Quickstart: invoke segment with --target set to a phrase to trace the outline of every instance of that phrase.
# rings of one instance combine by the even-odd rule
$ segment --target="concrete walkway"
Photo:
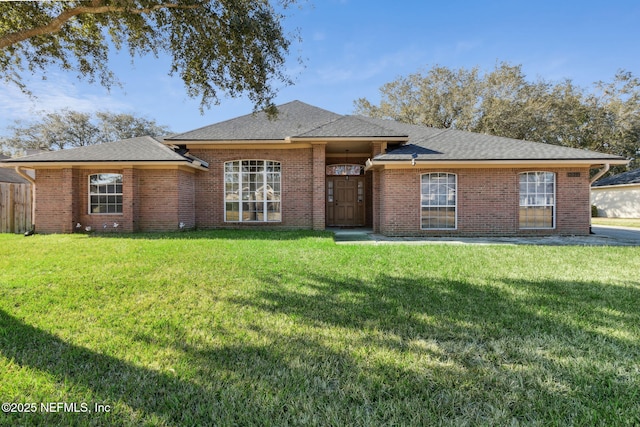
[[[465,244],[488,245],[500,244],[513,245],[548,245],[561,246],[565,245],[580,246],[640,246],[640,229],[604,226],[594,226],[592,229],[594,234],[587,236],[560,236],[538,237],[489,237],[467,238],[446,237],[436,238],[410,237],[388,237],[373,233],[372,229],[362,228],[349,228],[345,229],[335,228],[328,228],[327,231],[333,232],[336,244],[371,244],[375,245],[390,244],[420,245],[439,244]]]

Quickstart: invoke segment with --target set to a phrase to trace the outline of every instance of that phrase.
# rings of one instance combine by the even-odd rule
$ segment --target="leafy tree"
[[[463,68],[454,71],[442,66],[435,66],[425,74],[419,72],[386,84],[381,87],[382,100],[379,106],[374,105],[364,98],[358,99],[356,103],[356,112],[362,114],[380,118],[388,118],[407,123],[443,128],[469,129],[477,119],[476,100],[479,89],[478,69],[467,70]]]
[[[625,71],[619,71],[612,82],[606,83],[601,81],[596,84],[596,91],[586,98],[589,114],[586,128],[591,146],[604,151],[622,154],[628,157],[635,157],[640,156],[640,79]]]
[[[144,135],[159,136],[170,133],[169,129],[165,126],[158,125],[155,121],[127,114],[107,112],[98,112],[93,115],[66,109],[58,112],[43,113],[38,121],[26,123],[18,121],[13,125],[9,127],[10,135],[0,138],[0,148],[8,154],[15,154],[30,149],[37,149],[52,150],[90,145]]]
[[[379,105],[374,105],[365,98],[355,100],[356,113],[382,118],[388,118],[408,123],[464,130],[599,151],[632,158],[640,156],[640,79],[625,71],[618,72],[611,83],[597,82],[591,92],[576,86],[569,79],[554,84],[543,80],[528,81],[521,67],[501,62],[490,72],[480,75],[478,68],[453,70],[437,65],[426,73],[410,74],[380,87],[381,100]]]
[[[24,79],[24,72],[44,72],[51,64],[76,73],[92,82],[97,80],[107,88],[117,83],[117,78],[108,66],[108,55],[111,44],[119,50],[126,48],[132,56],[165,52],[173,58],[170,73],[181,76],[190,97],[200,97],[201,109],[219,101],[219,90],[233,97],[246,93],[256,107],[272,107],[271,101],[275,95],[274,80],[286,84],[292,83],[282,70],[291,41],[280,25],[285,16],[281,13],[295,0],[188,0],[177,2],[162,0],[72,0],[68,1],[18,2],[0,2],[0,78],[16,84],[28,92]]]

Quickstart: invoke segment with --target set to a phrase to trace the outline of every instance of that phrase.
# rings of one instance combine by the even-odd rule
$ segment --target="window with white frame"
[[[264,160],[238,160],[228,162],[224,164],[225,178],[225,222],[281,222],[281,166],[279,162]]]
[[[533,172],[520,173],[519,182],[519,225],[521,229],[532,229],[555,228],[555,205],[556,199],[555,194],[556,186],[555,179],[555,174],[551,172],[545,172],[537,171]]]
[[[457,225],[457,175],[450,173],[429,173],[421,175],[421,229],[455,229]]]
[[[107,173],[89,175],[89,214],[122,214],[123,210],[122,174]]]

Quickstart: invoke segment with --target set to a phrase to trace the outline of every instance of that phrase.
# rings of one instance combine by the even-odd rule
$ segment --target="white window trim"
[[[458,228],[458,175],[454,173],[448,172],[428,172],[420,175],[420,226],[421,230],[434,231],[456,231]],[[427,207],[442,207],[449,208],[453,207],[455,212],[454,217],[454,227],[440,227],[436,228],[428,227],[424,227],[423,224],[422,210],[424,206],[422,204],[422,180],[424,175],[430,175],[434,174],[441,174],[452,175],[454,176],[455,192],[455,205],[431,205]]]
[[[282,222],[282,164],[280,161],[264,159],[239,159],[224,162],[223,167],[223,185],[224,197],[223,218],[223,222],[228,223],[246,223],[250,224],[271,223],[278,223]],[[278,173],[279,177],[280,191],[280,197],[277,202],[269,201],[266,197],[262,200],[263,206],[263,211],[267,213],[262,220],[242,220],[243,208],[242,192],[242,172],[241,170],[243,162],[250,162],[253,161],[257,161],[265,163],[271,162],[279,165],[280,169]],[[238,220],[227,220],[227,204],[226,173],[227,175],[226,166],[231,163],[239,163],[240,169],[238,173],[238,186],[240,190],[238,197],[239,208],[238,213]],[[279,203],[279,208],[278,212],[281,217],[277,220],[269,220],[267,207],[269,203]],[[267,185],[267,170],[265,166],[263,173],[263,181],[264,185]]]
[[[521,172],[518,175],[518,226],[520,230],[555,230],[557,226],[557,221],[556,217],[557,213],[557,173],[549,171],[540,170]],[[520,205],[520,199],[521,194],[520,191],[520,180],[521,176],[526,175],[531,173],[549,173],[553,175],[554,179],[553,200],[553,204],[535,205]],[[524,208],[535,207],[552,207],[552,227],[532,227],[524,226],[520,224],[520,209],[524,207]]]
[[[119,196],[123,197],[123,192],[117,193],[95,193],[95,194],[91,192],[91,177],[98,175],[119,175],[121,178],[121,180],[125,180],[122,173],[105,172],[103,173],[97,173],[89,174],[87,178],[88,185],[87,190],[88,198],[87,203],[88,201],[87,210],[89,215],[101,215],[120,216],[124,215],[124,212],[112,212],[113,213],[105,212],[92,212],[91,196],[102,196],[100,195],[109,196]],[[124,199],[122,205],[122,210],[124,211]]]

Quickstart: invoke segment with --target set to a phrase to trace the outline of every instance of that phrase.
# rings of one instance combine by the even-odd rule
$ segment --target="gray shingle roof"
[[[640,184],[640,168],[615,175],[596,181],[591,187],[598,187],[614,185]]]
[[[0,168],[0,183],[28,183],[30,182],[23,178],[14,171],[10,169],[6,169]]]
[[[200,140],[217,141],[240,140],[283,140],[288,137],[298,136],[309,132],[321,126],[342,118],[341,115],[297,101],[278,106],[278,115],[276,120],[269,119],[266,114],[261,112],[247,115],[232,119],[166,138],[167,141],[196,141]]]
[[[190,161],[152,137],[146,136],[133,138],[90,146],[46,152],[14,159],[2,160],[6,163],[28,163],[51,162],[111,162],[126,161],[161,162]]]
[[[402,140],[406,144],[375,157],[373,161],[410,161],[414,156],[420,161],[557,160],[586,160],[594,164],[612,161],[622,162],[625,158],[590,151],[461,131],[440,129],[360,116],[341,115],[297,101],[278,106],[277,120],[269,119],[265,113],[250,114],[166,138],[165,143],[180,145],[192,141],[221,141],[238,142],[262,140],[283,141],[287,138],[387,138],[391,141]],[[192,161],[187,155],[183,156],[151,137],[140,137],[126,140],[73,149],[38,154],[17,159],[4,160],[4,163],[49,162]]]
[[[467,161],[492,160],[594,160],[598,161],[617,160],[623,160],[623,157],[591,151],[501,137],[477,133],[447,129],[439,129],[416,125],[405,124],[389,120],[362,117],[362,119],[379,126],[391,128],[409,134],[409,143],[386,153],[376,156],[375,160],[403,161],[411,160],[413,154],[417,155],[416,160],[448,161],[457,160]]]
[[[391,128],[379,126],[373,123],[368,122],[359,116],[342,116],[336,120],[318,127],[309,131],[295,136],[303,138],[307,137],[311,138],[324,137],[330,138],[341,137],[357,138],[380,137],[408,137],[408,134],[393,130]]]

